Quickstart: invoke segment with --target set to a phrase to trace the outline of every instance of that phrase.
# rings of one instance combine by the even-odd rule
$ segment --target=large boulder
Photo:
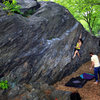
[[[45,82],[49,84],[52,84],[59,80],[60,80],[65,76],[70,74],[76,70],[81,64],[86,62],[90,60],[89,53],[91,50],[98,54],[100,51],[100,44],[99,46],[100,39],[93,36],[85,30],[81,24],[71,15],[69,11],[65,8],[64,7],[52,2],[41,2],[41,6],[37,11],[37,12],[28,18],[26,18],[22,16],[17,14],[8,16],[1,8],[0,11],[0,77],[3,78],[3,77],[8,80],[13,82],[22,83],[32,83],[36,81],[39,82]],[[74,53],[74,47],[79,37],[81,33],[83,42],[80,52],[81,57],[79,60],[77,56],[73,60],[72,57]]]

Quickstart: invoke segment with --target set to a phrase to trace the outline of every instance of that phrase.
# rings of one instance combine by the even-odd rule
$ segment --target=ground
[[[100,81],[98,85],[93,84],[95,80],[94,79],[89,81],[81,88],[66,87],[65,84],[67,82],[73,77],[79,76],[80,75],[84,73],[89,73],[93,74],[93,70],[91,70],[89,69],[91,64],[91,61],[90,61],[86,63],[80,66],[80,67],[77,71],[66,77],[60,81],[55,84],[54,85],[57,90],[72,91],[72,92],[77,91],[78,91],[82,99],[83,100],[100,100]],[[100,59],[100,55],[99,53],[99,57]]]

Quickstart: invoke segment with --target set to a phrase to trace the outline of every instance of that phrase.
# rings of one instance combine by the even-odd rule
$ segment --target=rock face
[[[36,1],[38,0],[16,0],[19,5],[21,5],[21,10],[23,13],[27,13],[29,9],[30,10],[35,10],[39,8],[40,6],[40,4]]]
[[[70,96],[71,92],[56,90],[55,91],[54,87],[50,86],[47,85],[49,84],[45,84],[34,82],[36,83],[31,84],[33,85],[29,84],[17,85],[13,88],[9,90],[11,91],[0,91],[0,95],[1,93],[3,94],[1,95],[0,96],[0,100],[57,100],[55,99],[62,100],[70,100]]]
[[[22,16],[17,14],[8,16],[0,7],[0,77],[3,77],[8,80],[13,82],[22,83],[32,83],[37,81],[38,82],[45,82],[49,84],[52,84],[59,80],[60,80],[66,75],[68,75],[75,71],[81,64],[89,60],[90,60],[89,53],[91,50],[98,54],[100,51],[100,44],[99,46],[100,39],[90,35],[82,26],[70,13],[68,10],[61,6],[52,2],[40,2],[41,6],[37,11],[37,12],[28,18],[26,18]],[[79,59],[76,55],[76,57],[73,61],[72,57],[74,53],[74,47],[80,35],[81,33],[83,42],[80,52],[81,58]]]
[[[37,1],[35,0],[16,0],[18,4],[22,6],[22,8],[30,8],[36,6],[37,6]]]

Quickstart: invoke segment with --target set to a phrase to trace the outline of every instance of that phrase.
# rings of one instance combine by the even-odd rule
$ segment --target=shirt
[[[76,48],[76,49],[80,49],[79,44],[80,43],[77,43]]]
[[[93,55],[91,58],[91,61],[95,62],[94,63],[94,67],[99,67],[100,66],[99,59],[97,55]]]

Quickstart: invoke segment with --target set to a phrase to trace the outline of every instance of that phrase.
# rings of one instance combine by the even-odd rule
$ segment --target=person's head
[[[77,41],[83,43],[82,39],[80,39]]]
[[[73,100],[81,100],[81,97],[79,93],[77,92],[72,92],[70,96],[70,99]]]
[[[90,52],[90,56],[91,56],[95,53],[92,52]]]
[[[78,41],[79,42],[81,42],[80,38]]]

